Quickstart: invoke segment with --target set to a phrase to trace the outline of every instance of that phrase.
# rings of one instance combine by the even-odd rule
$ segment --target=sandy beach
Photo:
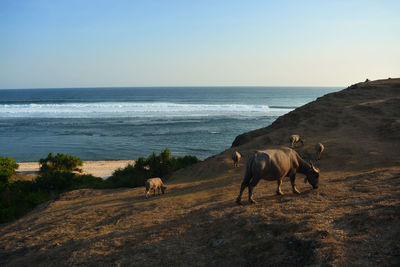
[[[94,176],[103,178],[104,179],[111,176],[114,170],[125,167],[129,164],[133,164],[136,162],[133,160],[118,160],[116,161],[85,161],[82,168],[84,174],[90,174]],[[31,176],[37,174],[39,170],[39,166],[38,162],[24,162],[18,163],[19,167],[17,171],[17,175],[24,175]]]

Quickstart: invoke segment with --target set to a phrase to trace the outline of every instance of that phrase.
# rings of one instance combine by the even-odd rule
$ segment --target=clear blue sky
[[[301,1],[204,1],[200,0],[162,1],[41,0],[0,0],[0,88],[86,87],[105,86],[211,86],[237,85],[342,86],[368,78],[374,79],[400,76],[400,1],[337,0]]]

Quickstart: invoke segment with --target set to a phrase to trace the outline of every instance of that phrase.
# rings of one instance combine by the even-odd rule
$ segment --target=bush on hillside
[[[8,183],[8,179],[15,174],[15,172],[18,168],[19,166],[12,157],[4,157],[0,156],[0,184],[4,184]]]
[[[160,177],[163,179],[167,179],[172,172],[196,163],[199,161],[196,156],[187,155],[183,157],[173,157],[169,149],[165,148],[159,155],[154,151],[148,158],[139,157],[134,165],[129,165],[125,168],[116,170],[111,177],[106,180],[106,185],[109,187],[134,187],[143,186],[146,180],[151,177]]]
[[[79,188],[105,188],[105,182],[102,178],[93,176],[94,175],[78,175],[76,174],[74,178],[74,188],[78,189]]]
[[[0,223],[7,222],[22,216],[39,204],[55,198],[60,193],[76,189],[85,188],[101,188],[134,187],[143,186],[146,180],[150,177],[159,176],[164,179],[174,171],[176,170],[198,162],[196,156],[172,157],[170,152],[167,148],[158,155],[154,152],[147,158],[142,157],[138,158],[135,165],[129,165],[125,168],[116,170],[110,178],[106,180],[90,175],[82,175],[71,172],[77,169],[77,166],[82,166],[82,160],[76,157],[58,153],[55,157],[51,152],[47,158],[39,160],[42,166],[40,175],[33,181],[21,181],[0,183]],[[0,172],[6,177],[5,182],[14,173],[18,166],[12,158],[0,158],[1,161],[0,166],[6,171]]]
[[[25,214],[39,204],[52,199],[63,192],[83,188],[104,188],[104,180],[100,178],[89,175],[80,175],[72,173],[55,171],[40,175],[35,181],[17,181],[0,186],[0,223],[6,222],[19,217]]]
[[[134,187],[143,186],[148,176],[149,178],[149,172],[146,170],[137,167],[130,164],[129,164],[124,168],[120,168],[114,171],[112,176],[108,178],[105,182],[105,187],[107,188],[130,187]]]
[[[40,166],[41,164],[40,171],[41,173],[56,172],[71,172],[76,171],[80,172],[82,171],[78,167],[83,165],[83,161],[78,157],[72,156],[67,154],[57,153],[56,156],[53,156],[53,153],[49,153],[47,157],[45,158],[41,158],[39,161]]]
[[[188,155],[184,155],[186,156],[176,158],[174,163],[176,167],[176,169],[181,169],[194,164],[198,162],[199,161],[197,157],[196,156]]]
[[[77,170],[77,166],[81,166],[84,164],[80,158],[63,154],[57,154],[55,157],[51,152],[46,159],[40,159],[41,169],[41,174],[33,181],[19,181],[8,183],[8,178],[15,173],[15,169],[19,167],[12,158],[0,158],[0,171],[1,177],[4,182],[0,183],[0,223],[6,222],[19,217],[25,214],[39,204],[51,199],[63,192],[75,189],[84,188],[100,188],[104,187],[104,183],[103,179],[95,177],[91,175],[80,175],[71,172]]]
[[[16,181],[8,184],[0,189],[0,223],[6,222],[22,216],[39,204],[51,199],[52,195],[48,192],[39,188],[35,182],[31,181]]]

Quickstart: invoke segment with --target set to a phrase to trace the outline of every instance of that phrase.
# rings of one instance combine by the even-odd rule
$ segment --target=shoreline
[[[99,177],[104,179],[110,177],[115,170],[119,168],[123,168],[129,164],[133,164],[136,162],[133,160],[110,160],[108,161],[105,160],[101,161],[83,161],[82,172],[84,174],[90,174],[94,176]],[[19,167],[16,171],[16,175],[20,175],[35,176],[39,173],[39,162],[18,162]]]

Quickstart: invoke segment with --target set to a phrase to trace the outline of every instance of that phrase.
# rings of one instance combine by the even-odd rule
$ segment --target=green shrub
[[[39,204],[52,199],[62,192],[80,188],[100,188],[104,187],[104,180],[100,178],[89,175],[78,175],[73,173],[55,171],[40,175],[35,181],[17,181],[10,183],[0,185],[0,224],[22,216]]]
[[[145,182],[145,180],[149,178],[149,173],[147,170],[139,168],[130,164],[129,164],[124,168],[120,168],[114,171],[111,177],[108,178],[105,182],[105,187],[109,188],[128,187],[134,187],[143,186]]]
[[[42,165],[40,174],[35,181],[18,181],[9,183],[7,179],[14,174],[18,166],[12,158],[6,158],[0,157],[0,173],[4,182],[0,182],[0,223],[8,222],[25,214],[39,204],[55,198],[60,193],[71,190],[81,188],[101,188],[134,187],[143,186],[146,180],[151,177],[159,176],[165,179],[174,171],[198,162],[198,159],[194,156],[187,156],[175,158],[171,156],[171,152],[167,148],[158,155],[154,152],[147,158],[139,157],[136,161],[135,165],[129,165],[124,168],[115,170],[111,177],[106,180],[90,175],[83,175],[72,173],[78,166],[82,166],[83,162],[79,158],[63,154],[57,154],[55,157],[51,152],[47,158],[39,160]]]
[[[170,150],[166,148],[158,155],[154,151],[148,158],[139,157],[136,161],[135,165],[129,165],[125,168],[116,170],[111,177],[106,180],[106,187],[134,187],[143,186],[146,180],[151,177],[161,177],[166,180],[170,174],[175,171],[193,164],[197,163],[198,161],[197,157],[189,155],[182,157],[172,157]]]
[[[176,164],[175,162],[176,169],[179,169],[184,168],[188,166],[192,165],[198,162],[199,161],[197,157],[196,156],[188,155],[184,155],[186,156],[176,158]]]
[[[53,171],[38,176],[35,182],[40,189],[55,193],[57,194],[66,191],[82,188],[104,188],[104,180],[98,177],[95,177],[91,175],[81,175],[67,172]]]
[[[7,183],[9,178],[15,174],[16,169],[18,169],[19,165],[15,162],[13,158],[8,157],[4,157],[0,156],[0,184],[3,184]]]
[[[52,172],[47,172],[42,174],[37,177],[35,181],[38,187],[49,192],[62,192],[68,189],[73,188],[73,179],[75,175],[75,174],[68,172],[54,171],[50,171]]]
[[[10,183],[0,188],[0,224],[22,216],[39,204],[51,199],[53,196],[49,192],[42,190],[37,186],[35,182],[31,181],[15,181],[17,182]]]
[[[83,165],[83,161],[78,157],[73,156],[66,154],[58,153],[54,157],[52,153],[49,153],[47,157],[45,158],[41,158],[39,161],[40,166],[41,164],[40,171],[41,173],[54,172],[52,171],[59,172],[70,172],[77,171],[81,172],[82,171],[78,167]]]
[[[92,175],[75,175],[74,179],[73,180],[73,187],[76,188],[104,188],[105,186],[105,182],[102,178],[96,177]]]

